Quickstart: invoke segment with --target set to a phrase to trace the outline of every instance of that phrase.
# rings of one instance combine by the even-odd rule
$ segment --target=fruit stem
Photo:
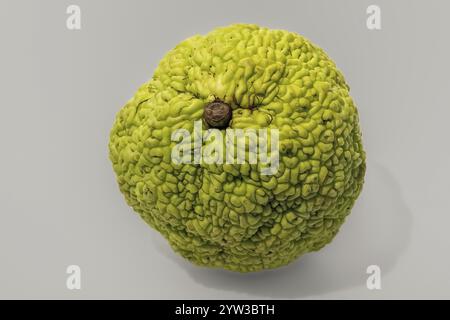
[[[228,127],[230,121],[232,116],[232,110],[230,106],[224,102],[220,101],[221,100],[217,100],[212,102],[205,106],[204,110],[203,117],[205,121],[210,127],[215,128],[222,129]]]

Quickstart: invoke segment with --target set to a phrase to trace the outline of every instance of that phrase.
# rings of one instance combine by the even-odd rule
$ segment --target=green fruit
[[[362,189],[365,170],[365,155],[362,144],[357,110],[349,94],[349,89],[340,71],[322,50],[298,34],[280,30],[271,30],[254,25],[238,24],[214,30],[205,36],[194,36],[180,43],[162,59],[151,80],[140,87],[136,94],[119,112],[111,132],[109,146],[110,156],[120,189],[129,205],[151,226],[160,232],[177,252],[197,265],[222,268],[235,271],[247,272],[278,267],[287,264],[306,252],[318,250],[331,241],[349,213]],[[262,164],[242,163],[174,163],[170,156],[178,141],[171,141],[174,130],[184,128],[190,133],[194,133],[194,121],[203,120],[203,129],[217,128],[224,137],[227,129],[279,129],[279,167],[274,175],[262,175]],[[194,149],[194,144],[184,144],[188,150]]]

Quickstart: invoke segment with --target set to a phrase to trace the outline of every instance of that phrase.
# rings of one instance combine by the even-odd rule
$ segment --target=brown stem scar
[[[232,111],[231,107],[227,104],[221,101],[215,100],[217,101],[212,102],[205,106],[203,117],[205,121],[210,127],[215,128],[222,129],[228,127],[230,121],[232,116]]]

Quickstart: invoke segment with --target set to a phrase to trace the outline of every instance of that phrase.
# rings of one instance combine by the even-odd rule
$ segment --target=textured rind
[[[365,155],[362,145],[358,114],[342,74],[322,50],[298,34],[280,30],[272,30],[253,25],[238,24],[214,30],[205,36],[194,36],[180,43],[162,59],[151,80],[140,87],[136,94],[119,112],[111,132],[109,146],[110,156],[120,189],[129,205],[151,226],[163,234],[175,251],[197,265],[223,268],[234,271],[247,272],[278,267],[288,263],[305,253],[318,250],[331,241],[353,206],[362,188],[365,170]],[[229,128],[275,128],[280,130],[280,163],[278,171],[274,176],[261,175],[261,164],[174,164],[171,160],[171,150],[177,143],[170,140],[174,129],[185,128],[192,133],[194,121],[202,118],[204,106],[218,98],[231,105],[234,113]]]

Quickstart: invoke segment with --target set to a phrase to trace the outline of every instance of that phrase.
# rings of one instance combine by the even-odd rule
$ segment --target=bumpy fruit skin
[[[152,227],[159,231],[167,239],[174,250],[195,264],[243,272],[257,271],[286,265],[301,255],[321,248],[332,240],[349,213],[362,188],[365,171],[365,154],[362,144],[357,110],[349,94],[349,89],[340,71],[322,50],[300,35],[282,30],[272,30],[254,25],[238,24],[214,30],[205,36],[194,36],[180,43],[162,59],[151,80],[140,87],[134,97],[119,111],[110,136],[110,156],[120,189],[129,205]],[[280,165],[275,175],[262,176],[260,164],[174,164],[171,160],[171,151],[177,142],[171,142],[171,132],[181,127],[193,132],[194,121],[202,119],[205,106],[216,98],[232,106],[232,119],[228,128],[279,128]]]

